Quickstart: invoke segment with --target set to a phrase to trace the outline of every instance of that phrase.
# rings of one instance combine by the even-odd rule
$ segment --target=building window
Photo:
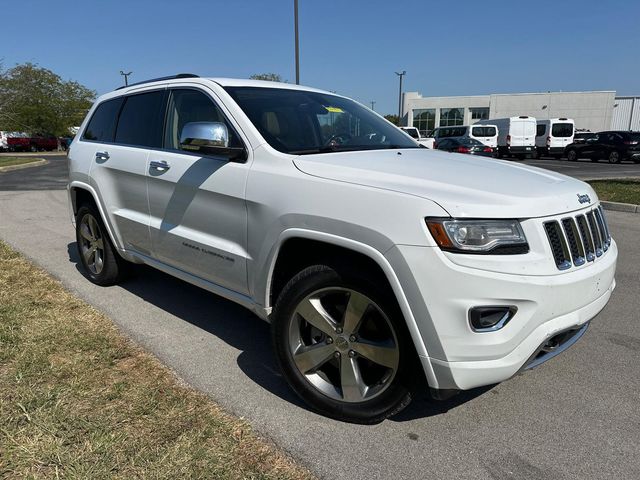
[[[421,135],[425,136],[431,131],[435,128],[435,109],[413,109],[413,126],[417,128],[420,131]]]
[[[489,108],[487,107],[482,107],[480,108],[470,108],[471,114],[471,119],[474,120],[485,120],[489,118]]]
[[[440,109],[440,126],[455,126],[464,124],[464,108],[450,108],[448,109]]]

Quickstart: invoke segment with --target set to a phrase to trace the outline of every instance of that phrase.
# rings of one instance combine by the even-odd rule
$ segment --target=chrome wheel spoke
[[[352,343],[351,348],[363,357],[375,363],[388,368],[397,368],[399,358],[398,349],[394,346],[387,346],[380,344],[362,342]]]
[[[343,355],[340,362],[340,374],[342,395],[344,400],[350,402],[355,402],[363,400],[367,388],[362,379],[359,367],[355,358],[352,358],[346,355]]]
[[[90,261],[95,251],[96,250],[92,247],[86,248],[88,249],[83,250],[83,256],[87,264],[88,264],[92,263]]]
[[[331,317],[322,306],[319,299],[315,298],[307,298],[299,305],[296,311],[302,318],[322,332],[328,335],[333,335],[335,332],[335,323]]]
[[[345,311],[343,322],[343,329],[346,334],[351,334],[357,332],[363,317],[370,303],[370,302],[365,296],[355,292],[351,292]]]
[[[103,265],[103,258],[102,253],[98,249],[95,253],[94,260],[94,267],[96,271],[96,273],[100,273],[102,271]]]
[[[87,223],[89,229],[92,237],[92,240],[96,238],[97,238],[97,232],[98,230],[96,222],[93,216],[88,216]]]
[[[105,249],[104,248],[104,243],[102,238],[98,238],[95,242],[96,247],[101,250]]]
[[[83,222],[80,226],[80,234],[83,239],[90,242],[94,240],[94,238],[90,231],[90,230],[87,224]]]
[[[333,355],[335,350],[332,345],[324,344],[318,344],[308,347],[301,346],[293,356],[294,361],[301,372],[304,373],[314,370],[325,364]]]

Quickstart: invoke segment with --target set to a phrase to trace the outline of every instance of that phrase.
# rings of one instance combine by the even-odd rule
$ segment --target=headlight
[[[440,248],[447,251],[466,253],[519,254],[529,252],[529,246],[519,221],[515,220],[465,220],[430,218],[425,220],[429,230]]]

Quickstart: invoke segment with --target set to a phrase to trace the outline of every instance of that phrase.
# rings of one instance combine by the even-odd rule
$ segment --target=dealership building
[[[402,125],[411,125],[417,127],[423,134],[439,126],[469,125],[489,119],[525,115],[543,119],[563,117],[575,120],[576,129],[595,132],[609,129],[622,130],[640,130],[640,97],[628,97],[616,96],[616,91],[589,91],[587,92],[560,92],[482,95],[476,96],[432,97],[423,97],[419,92],[406,92],[403,96],[403,112]]]

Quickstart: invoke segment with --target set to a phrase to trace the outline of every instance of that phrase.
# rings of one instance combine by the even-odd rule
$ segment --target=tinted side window
[[[546,131],[546,125],[544,124],[539,124],[537,125],[536,136],[541,137],[539,136],[544,136]]]
[[[227,127],[229,135],[229,147],[242,147],[243,145],[240,139],[226,119],[223,113],[208,96],[199,91],[191,89],[176,89],[171,91],[168,110],[165,133],[164,148],[177,150],[180,149],[179,139],[183,128],[187,123],[196,122],[217,122],[224,123]]]
[[[164,116],[164,105],[165,91],[155,91],[152,92],[134,95],[127,97],[121,112],[116,131],[115,139],[116,143],[147,147],[160,147],[162,143],[162,131]]]
[[[82,138],[86,140],[90,140],[102,142],[113,142],[117,116],[123,101],[122,97],[102,102],[98,107],[97,107],[85,130]]]

